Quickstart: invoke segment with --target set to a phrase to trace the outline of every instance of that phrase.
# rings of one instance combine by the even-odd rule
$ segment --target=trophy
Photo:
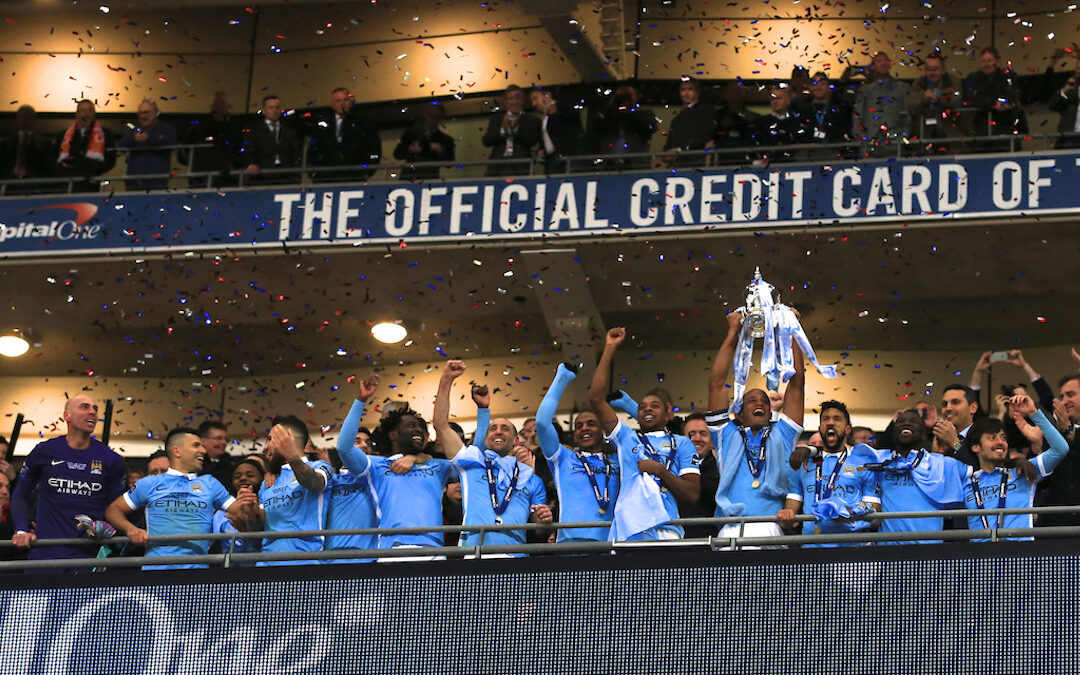
[[[743,316],[733,367],[734,375],[734,385],[731,411],[738,412],[741,408],[743,395],[750,368],[755,340],[762,338],[763,342],[760,370],[765,377],[769,389],[777,389],[781,382],[787,382],[795,372],[792,344],[797,343],[804,356],[824,377],[832,379],[838,377],[836,366],[824,366],[820,364],[806,334],[793,310],[773,298],[774,287],[763,279],[759,268],[755,268],[754,277],[748,285],[745,305],[737,309]]]

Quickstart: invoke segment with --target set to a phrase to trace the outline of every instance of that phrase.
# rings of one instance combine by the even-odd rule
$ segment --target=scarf
[[[105,134],[100,124],[95,121],[93,125],[89,130],[89,139],[85,156],[88,159],[100,161],[105,161]],[[78,125],[74,123],[66,130],[61,143],[61,149],[58,162],[62,162],[70,157],[71,144]]]

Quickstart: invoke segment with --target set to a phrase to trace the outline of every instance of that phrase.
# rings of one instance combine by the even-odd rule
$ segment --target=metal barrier
[[[485,533],[524,530],[541,530],[607,527],[610,522],[589,522],[465,525],[448,525],[428,527],[332,529],[272,532],[248,532],[153,536],[148,541],[159,544],[193,541],[229,541],[228,550],[220,554],[0,561],[0,572],[36,569],[98,568],[190,564],[232,566],[236,563],[291,561],[323,561],[336,559],[446,557],[472,556],[478,559],[509,554],[608,554],[645,547],[698,548],[720,551],[748,548],[791,547],[820,544],[854,545],[892,542],[903,543],[986,540],[991,543],[1032,537],[1047,538],[1080,537],[1080,526],[898,532],[864,532],[756,537],[736,536],[654,541],[608,541],[503,545],[488,545],[483,542]],[[418,534],[476,532],[477,544],[469,546],[416,547],[388,549],[341,549],[304,552],[252,553],[233,553],[236,542],[245,539],[307,538],[326,535]],[[869,514],[861,519],[873,522],[903,518],[942,518],[1028,514],[1041,515],[1080,513],[1080,505],[1021,508],[954,509],[935,511],[898,512]],[[780,522],[774,515],[716,518],[684,518],[673,520],[672,524],[722,527],[726,525]],[[131,543],[126,536],[104,540],[81,538],[37,540],[32,547]],[[795,517],[797,523],[816,521],[814,516],[802,514]],[[2,541],[0,550],[15,548],[11,541]]]
[[[760,145],[692,150],[607,154],[588,154],[560,157],[550,163],[557,170],[547,171],[548,161],[537,157],[512,159],[316,166],[308,164],[306,154],[299,166],[259,170],[259,174],[249,174],[243,169],[194,171],[193,167],[195,152],[188,152],[186,171],[166,174],[130,174],[32,179],[0,180],[0,197],[11,196],[9,189],[17,189],[20,197],[33,196],[35,187],[43,194],[57,194],[47,190],[52,186],[65,186],[64,193],[74,193],[75,187],[88,182],[97,184],[100,191],[116,181],[137,181],[161,179],[186,179],[204,182],[198,188],[247,187],[258,184],[307,186],[334,182],[324,179],[327,174],[369,174],[363,181],[343,180],[338,182],[406,182],[411,180],[402,173],[418,170],[436,171],[439,176],[420,180],[436,180],[450,178],[444,172],[483,167],[497,169],[491,177],[510,178],[516,177],[647,170],[655,165],[686,170],[747,165],[755,163],[788,163],[831,157],[846,160],[916,157],[947,150],[953,155],[986,153],[988,143],[1008,144],[1008,152],[1016,152],[1021,141],[1075,138],[1080,142],[1080,133],[1054,133],[1024,135],[1014,134],[933,138],[906,137],[879,141],[855,140],[836,143],[807,143],[771,146]],[[153,150],[192,150],[212,148],[213,144],[194,144],[162,146]],[[145,152],[149,149],[116,148],[118,152]],[[235,185],[223,186],[222,181],[227,178]],[[955,152],[969,147],[972,153]]]

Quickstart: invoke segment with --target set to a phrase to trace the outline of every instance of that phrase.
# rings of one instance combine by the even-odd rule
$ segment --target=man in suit
[[[16,132],[11,136],[0,141],[0,179],[31,180],[52,177],[54,145],[51,139],[35,131],[36,119],[36,110],[29,105],[23,105],[16,112]],[[42,191],[43,186],[27,187],[8,185],[7,194],[13,194]]]
[[[657,130],[656,118],[650,109],[641,106],[639,92],[633,85],[625,84],[616,88],[609,103],[596,114],[591,123],[591,135],[597,152],[606,155],[633,154],[649,152],[651,138]],[[632,158],[610,158],[605,160],[605,166],[610,170],[639,170],[651,168],[651,159],[647,157],[634,157]]]
[[[712,141],[716,130],[716,110],[700,103],[701,94],[700,83],[692,78],[684,78],[680,85],[680,98],[682,105],[671,122],[663,150],[688,151],[701,151]],[[700,153],[680,158],[673,154],[667,161],[669,165],[680,165],[685,167],[704,166],[706,156]]]
[[[907,106],[909,86],[891,76],[891,60],[888,54],[879,51],[873,58],[866,80],[857,92],[853,115],[852,136],[858,139],[865,139],[870,146],[870,154],[883,153],[887,154],[891,151],[884,144],[894,142],[906,135],[910,127],[910,113]]]
[[[541,121],[536,116],[523,112],[524,104],[524,94],[520,87],[512,84],[506,88],[504,95],[504,110],[494,113],[490,116],[488,128],[482,138],[483,146],[492,148],[489,159],[494,161],[487,167],[486,176],[500,176],[528,174],[528,162],[501,162],[497,160],[526,159],[532,157],[532,148],[540,141]]]
[[[295,131],[282,121],[283,109],[278,95],[270,94],[263,98],[260,119],[244,130],[241,157],[247,162],[245,173],[255,181],[266,184],[299,182],[299,176],[294,174],[263,174],[263,170],[296,167],[300,164],[301,147],[299,138]]]
[[[778,83],[769,90],[771,113],[758,119],[756,137],[760,146],[783,146],[808,143],[811,137],[811,131],[808,121],[792,108],[791,88],[784,83]],[[766,155],[767,159],[791,158],[792,154],[788,151],[778,150]]]
[[[996,48],[991,46],[982,50],[980,57],[980,69],[966,77],[963,83],[963,103],[968,118],[963,121],[970,124],[970,129],[976,136],[1007,136],[1026,132],[1025,118],[1021,106],[1020,95],[1015,76],[1011,70],[1002,70],[999,66],[1000,55]],[[988,152],[1009,151],[1012,146],[1008,140],[999,141],[991,140],[979,143],[977,147]]]
[[[584,131],[579,113],[574,109],[564,110],[550,90],[534,89],[530,94],[530,101],[533,108],[540,117],[541,121],[540,143],[537,152],[537,157],[545,161],[545,173],[559,173],[572,171],[573,167],[568,167],[566,162],[558,160],[563,157],[583,153]]]
[[[424,118],[416,121],[404,131],[394,151],[394,158],[408,162],[409,166],[403,167],[400,175],[403,180],[433,180],[440,178],[440,166],[428,166],[414,167],[412,163],[423,162],[452,162],[455,157],[455,139],[441,129],[445,114],[444,106],[437,102],[425,107]]]
[[[834,88],[826,73],[818,72],[813,75],[809,88],[809,99],[804,98],[803,103],[796,108],[809,125],[810,137],[809,142],[828,143],[839,143],[848,139],[851,126],[851,109],[848,104],[834,96]],[[840,153],[832,151],[833,156]]]
[[[311,155],[314,166],[378,165],[381,155],[381,142],[377,128],[369,121],[360,117],[354,107],[355,99],[348,89],[340,87],[331,92],[331,115],[319,119],[312,135]],[[318,172],[313,175],[315,181],[343,181],[366,180],[374,172],[364,169],[345,171]]]
[[[183,144],[213,144],[212,148],[201,148],[189,150],[181,150],[178,154],[181,165],[188,166],[189,161],[192,172],[213,172],[212,183],[204,176],[189,178],[189,186],[193,188],[233,186],[237,185],[237,178],[228,174],[235,168],[236,153],[240,135],[240,127],[239,120],[230,114],[230,107],[223,91],[216,91],[213,97],[208,116],[194,118],[183,137]],[[189,153],[195,154],[192,158]]]
[[[944,56],[939,52],[934,52],[925,58],[924,75],[912,83],[908,99],[908,106],[912,113],[912,133],[922,139],[934,139],[960,136],[959,111],[961,104],[961,94],[946,71]]]
[[[1052,95],[1049,104],[1049,110],[1060,113],[1058,128],[1059,133],[1075,135],[1059,138],[1055,146],[1059,149],[1075,148],[1080,147],[1080,125],[1077,114],[1078,106],[1078,81],[1080,81],[1080,58],[1076,58],[1075,69],[1063,86]]]

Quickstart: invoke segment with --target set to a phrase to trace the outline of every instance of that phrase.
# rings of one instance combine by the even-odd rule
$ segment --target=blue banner
[[[759,230],[795,226],[999,217],[1064,213],[1080,209],[1080,152],[1062,151],[1046,153],[809,164],[793,164],[669,172],[592,174],[568,177],[291,187],[13,198],[0,200],[0,257],[93,253],[142,253],[299,245],[354,245],[393,242],[449,242],[482,239],[594,236],[612,234],[723,230]]]

